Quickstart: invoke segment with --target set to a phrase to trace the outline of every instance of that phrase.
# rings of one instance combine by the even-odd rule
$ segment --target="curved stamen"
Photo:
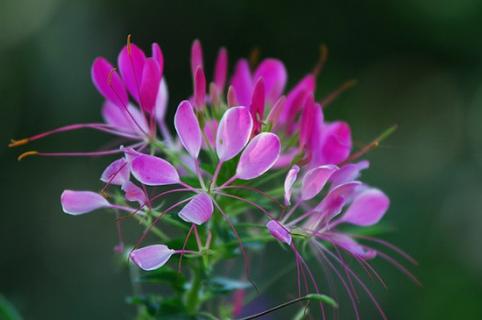
[[[261,195],[267,198],[278,205],[282,210],[286,209],[286,206],[285,206],[279,202],[276,198],[263,191],[256,188],[250,186],[240,185],[233,185],[231,186],[226,186],[222,188],[217,188],[217,190],[230,189],[243,189],[259,193]]]
[[[223,196],[239,200],[240,201],[244,202],[253,206],[261,211],[271,219],[274,220],[276,219],[265,209],[259,205],[254,202],[235,195],[233,195],[217,191],[215,193],[220,195]]]

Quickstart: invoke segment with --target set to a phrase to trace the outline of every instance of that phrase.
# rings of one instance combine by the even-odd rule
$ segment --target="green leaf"
[[[165,266],[153,271],[143,273],[140,277],[140,281],[146,283],[166,283],[172,286],[176,290],[180,291],[184,290],[186,280],[185,276],[181,273],[171,268]]]
[[[328,304],[334,308],[338,308],[338,305],[336,301],[332,298],[326,295],[322,294],[309,294],[304,297],[308,300],[316,301]]]
[[[22,318],[21,316],[13,305],[13,304],[8,301],[3,295],[0,295],[0,319],[11,320],[21,320]]]

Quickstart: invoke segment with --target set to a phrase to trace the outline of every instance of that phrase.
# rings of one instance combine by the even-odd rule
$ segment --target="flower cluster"
[[[291,249],[295,257],[299,294],[313,290],[320,294],[320,287],[306,260],[310,256],[315,257],[339,278],[352,302],[354,310],[358,317],[353,278],[370,297],[383,316],[382,311],[368,289],[347,263],[341,252],[357,261],[371,274],[378,275],[367,261],[378,255],[410,275],[403,266],[379,249],[362,244],[360,238],[393,250],[410,260],[402,251],[386,242],[358,234],[346,226],[370,227],[378,223],[389,207],[389,199],[383,192],[360,181],[361,171],[369,167],[368,160],[358,161],[371,145],[353,154],[350,125],[342,121],[327,121],[324,116],[324,104],[315,100],[317,71],[309,73],[286,92],[288,76],[284,65],[279,59],[267,58],[253,66],[244,58],[236,62],[232,76],[228,78],[228,55],[224,47],[219,51],[211,83],[207,84],[201,44],[197,40],[192,44],[191,61],[193,94],[179,103],[173,121],[176,135],[172,135],[165,121],[168,92],[163,72],[164,60],[159,44],[153,43],[150,57],[129,40],[117,57],[118,71],[106,58],[95,58],[91,69],[92,81],[105,100],[102,109],[103,123],[74,124],[12,142],[10,146],[20,146],[56,133],[86,128],[97,130],[121,137],[124,142],[113,149],[88,152],[24,152],[19,159],[32,155],[45,156],[118,156],[99,176],[104,185],[100,192],[65,190],[61,196],[62,211],[71,215],[79,215],[103,208],[114,209],[119,231],[123,220],[133,218],[146,227],[133,248],[125,248],[121,236],[116,250],[127,253],[129,259],[143,270],[150,271],[163,267],[176,255],[180,270],[183,255],[188,258],[190,267],[209,277],[215,264],[241,252],[245,267],[245,277],[250,277],[246,243],[277,241]],[[186,312],[192,315],[202,311],[209,285],[201,285],[195,271],[191,282],[184,287]],[[150,233],[157,239],[150,245],[143,244]],[[312,250],[308,253],[297,249],[307,243]],[[234,314],[239,303],[239,295],[235,295]],[[321,313],[325,318],[325,309],[321,303]],[[196,237],[193,245],[190,240],[192,233]],[[235,287],[242,291],[247,288]]]

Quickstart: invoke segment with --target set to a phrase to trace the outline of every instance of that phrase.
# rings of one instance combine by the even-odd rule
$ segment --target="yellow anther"
[[[28,151],[23,153],[18,156],[17,160],[20,161],[27,157],[36,155],[40,152],[36,151]]]
[[[29,141],[28,137],[23,139],[17,140],[11,139],[9,144],[8,147],[12,147],[11,148],[27,144]]]

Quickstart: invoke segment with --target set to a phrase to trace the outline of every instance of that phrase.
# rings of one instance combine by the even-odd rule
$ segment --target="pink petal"
[[[248,62],[245,58],[238,61],[235,67],[235,70],[231,82],[232,85],[235,90],[237,99],[240,105],[248,106],[251,101],[253,82],[250,71]]]
[[[315,108],[317,107],[314,100],[314,96],[310,93],[305,100],[303,111],[301,116],[300,131],[299,143],[301,148],[305,148],[305,146],[309,146],[313,133],[315,121]],[[309,147],[307,151],[311,151]]]
[[[204,133],[207,139],[207,141],[210,145],[210,147],[214,149],[216,136],[216,133],[218,129],[218,124],[217,120],[213,119],[211,119],[206,121],[204,128]],[[204,145],[204,148],[208,149],[208,146]]]
[[[175,250],[170,249],[165,245],[160,244],[158,245],[152,245],[148,246],[138,249],[133,250],[130,255],[131,260],[142,269],[148,271],[154,270],[159,268],[165,264],[175,252]]]
[[[160,85],[157,96],[155,106],[155,115],[158,122],[163,122],[164,120],[167,107],[168,100],[169,94],[168,96],[168,91],[167,84],[165,78],[162,78],[160,84]]]
[[[350,154],[352,146],[351,130],[348,124],[344,122],[335,122],[328,125],[324,128],[326,137],[324,144],[321,150],[322,158],[324,163],[330,163],[337,164],[342,162],[347,159]]]
[[[199,123],[195,113],[192,106],[189,101],[185,100],[179,104],[174,119],[174,123],[176,131],[179,137],[181,142],[184,147],[193,158],[197,158],[199,154],[202,143],[202,135]]]
[[[110,164],[103,172],[100,179],[102,181],[109,184],[122,185],[129,180],[130,172],[129,167],[127,161],[123,158],[116,160]]]
[[[115,70],[111,64],[104,58],[99,57],[94,60],[91,70],[91,76],[94,84],[99,92],[108,100],[112,102],[119,107],[126,106],[128,102],[128,95],[125,86],[118,73],[112,70]]]
[[[203,67],[203,54],[201,44],[200,42],[197,38],[193,43],[191,49],[191,67],[192,75],[194,76],[198,67]]]
[[[219,93],[223,93],[226,80],[228,65],[228,56],[227,51],[225,48],[221,48],[219,51],[216,61],[215,65],[214,74],[214,82],[217,88]]]
[[[145,185],[154,186],[174,184],[180,182],[179,176],[174,166],[165,160],[154,156],[144,154],[136,157],[132,160],[131,167],[131,171],[135,178],[140,182]]]
[[[264,82],[263,78],[259,78],[256,83],[254,89],[251,102],[250,109],[251,114],[253,118],[253,125],[254,135],[261,131],[262,123],[264,119],[265,95],[265,89]]]
[[[137,157],[145,155],[144,153],[139,152],[132,148],[127,148],[121,147],[121,148],[123,151],[126,159],[130,166],[131,166],[132,163],[134,159],[138,158]]]
[[[164,57],[161,49],[159,45],[160,44],[154,43],[152,45],[152,57],[158,64],[160,72],[159,70],[159,72],[161,76],[162,77],[164,69]]]
[[[259,134],[253,138],[241,155],[238,164],[236,172],[237,178],[248,180],[255,178],[263,174],[273,166],[279,157],[281,149],[281,143],[277,135],[269,132],[265,132]]]
[[[365,169],[369,167],[369,161],[364,160],[357,163],[353,163],[347,164],[343,166],[331,176],[330,180],[331,182],[331,189],[343,183],[355,180],[360,176],[360,171]]]
[[[197,225],[201,225],[206,222],[210,219],[214,210],[212,199],[205,193],[200,193],[191,199],[182,209],[178,214],[180,218],[187,222],[196,224]]]
[[[363,226],[369,226],[378,223],[380,219],[384,216],[389,206],[389,198],[381,191],[377,189],[371,188],[362,192],[355,197],[351,205],[342,217],[341,220],[348,223]]]
[[[275,220],[271,220],[265,225],[268,229],[272,236],[281,242],[291,245],[292,239],[291,235],[288,229],[283,225],[279,222]]]
[[[140,84],[140,103],[143,110],[149,113],[151,113],[156,105],[156,101],[160,85],[161,79],[160,69],[158,63],[152,58],[147,58],[145,61],[142,74],[142,78]]]
[[[227,110],[224,114],[218,126],[216,137],[216,149],[218,156],[221,161],[226,161],[231,159],[237,155],[245,146],[250,138],[253,126],[253,123],[251,115],[248,109],[244,107],[234,107]]]
[[[132,43],[123,47],[118,57],[118,64],[120,73],[126,85],[129,92],[136,101],[139,102],[139,91],[145,59],[145,55],[143,51],[138,47]]]
[[[326,196],[315,209],[317,212],[321,212],[323,216],[329,219],[339,214],[344,206],[351,201],[353,197],[362,185],[360,181],[353,181],[338,186],[329,192]]]
[[[315,88],[316,84],[316,80],[314,74],[309,74],[303,78],[288,94],[286,100],[284,113],[281,115],[280,122],[283,123],[287,123],[291,119],[289,115],[296,114],[296,111],[292,109],[297,107],[295,103],[295,100],[299,99],[300,92],[314,93]]]
[[[236,91],[233,86],[229,86],[228,92],[227,95],[227,103],[228,107],[232,107],[238,105],[239,105],[238,99],[237,98]]]
[[[292,192],[292,188],[297,178],[298,173],[300,170],[299,166],[295,165],[288,171],[284,183],[284,199],[285,205],[290,205],[290,200]]]
[[[104,104],[102,108],[102,115],[105,122],[121,132],[143,136],[148,132],[148,126],[144,117],[139,109],[130,104],[128,105],[126,111],[125,106],[119,107],[107,100]]]
[[[340,247],[345,250],[349,252],[353,255],[358,258],[365,259],[373,259],[376,255],[376,251],[371,249],[367,249],[359,244],[350,237],[346,235],[338,233],[330,235],[329,240],[331,242],[336,246]]]
[[[133,183],[129,181],[127,181],[122,185],[122,189],[125,193],[125,198],[129,201],[134,202],[138,202],[140,206],[142,206],[146,203],[147,199],[147,197],[143,189],[139,187]]]
[[[283,114],[285,106],[286,97],[282,96],[275,102],[275,103],[271,109],[269,115],[268,113],[267,121],[271,123],[272,124],[272,128],[275,128],[281,115]]]
[[[78,215],[90,212],[100,208],[107,207],[111,204],[103,197],[99,194],[94,192],[86,191],[82,191],[64,190],[61,196],[61,202],[63,210],[65,213],[73,215]]]
[[[201,108],[205,105],[206,95],[206,80],[204,72],[202,67],[200,65],[196,70],[196,71],[194,79],[194,103],[197,109]]]
[[[281,96],[285,87],[287,80],[287,73],[286,69],[284,65],[280,60],[276,59],[269,58],[263,60],[257,68],[254,75],[254,79],[255,81],[260,78],[264,79],[266,91],[266,97],[267,103],[272,104]]]
[[[297,148],[292,148],[281,154],[274,166],[274,168],[283,168],[288,166],[292,164],[293,160],[295,157],[299,152]]]
[[[312,169],[307,172],[304,176],[302,181],[301,192],[301,199],[304,201],[309,200],[315,197],[323,188],[331,176],[339,168],[334,165],[324,165]]]

